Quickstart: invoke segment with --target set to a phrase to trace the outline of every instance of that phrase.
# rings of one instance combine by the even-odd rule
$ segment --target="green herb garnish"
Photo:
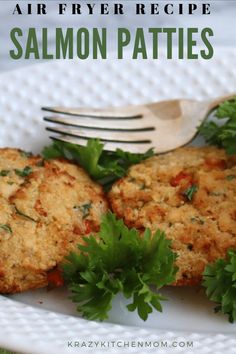
[[[204,225],[205,221],[201,218],[197,216],[198,217],[193,217],[190,219],[192,223],[195,223],[196,222],[201,225]]]
[[[80,206],[74,206],[75,211],[76,210],[80,210],[81,211],[83,215],[83,219],[85,219],[88,215],[89,217],[90,210],[92,206],[92,202],[88,202],[90,203],[86,203]]]
[[[154,155],[152,148],[143,154],[134,154],[118,149],[114,152],[110,152],[103,149],[105,145],[96,139],[92,139],[87,142],[87,146],[81,146],[69,143],[57,141],[54,141],[53,144],[43,149],[42,154],[45,159],[48,159],[62,157],[79,163],[87,172],[91,177],[107,189],[109,189],[112,183],[116,180],[126,175],[128,169],[131,165],[136,164]]]
[[[139,190],[145,190],[146,188],[146,187],[145,183],[142,183],[139,188],[141,189]]]
[[[219,312],[229,315],[229,322],[233,323],[236,319],[236,252],[232,250],[229,250],[226,259],[219,259],[214,263],[207,266],[203,274],[203,286],[206,287],[206,293],[209,299],[213,301],[218,304],[214,311]]]
[[[11,234],[12,234],[12,230],[10,226],[7,224],[0,224],[0,229],[1,229]]]
[[[236,175],[230,175],[226,176],[226,178],[227,181],[231,181],[235,179],[236,179]]]
[[[20,151],[20,155],[23,157],[28,158],[32,156],[33,155],[32,152]]]
[[[33,171],[33,170],[30,166],[26,166],[24,169],[20,170],[21,169],[16,169],[14,170],[17,175],[21,177],[26,177],[30,175]]]
[[[0,354],[18,354],[15,352],[9,351],[5,349],[0,348]]]
[[[6,175],[7,177],[10,172],[10,170],[1,170],[0,172],[0,176],[5,177]]]
[[[122,220],[117,220],[114,214],[110,212],[103,217],[100,232],[95,236],[91,235],[84,238],[86,245],[78,245],[79,253],[72,252],[67,258],[63,266],[64,278],[73,294],[71,298],[75,302],[79,303],[77,309],[85,317],[92,320],[96,319],[103,320],[108,317],[108,313],[111,308],[111,303],[116,294],[120,292],[127,298],[132,298],[132,302],[127,307],[129,311],[133,311],[137,310],[140,317],[145,321],[153,310],[162,311],[161,301],[166,300],[158,291],[154,291],[150,286],[155,286],[157,290],[167,284],[171,283],[175,280],[175,276],[177,269],[174,265],[176,254],[170,249],[171,241],[166,239],[165,233],[159,230],[152,236],[150,229],[146,229],[142,237],[136,229],[128,229],[124,224]]]
[[[221,124],[211,121],[203,122],[199,129],[200,134],[202,134],[208,143],[221,147],[225,148],[228,154],[236,154],[236,98],[233,99],[225,102],[220,105],[216,111],[215,118],[216,116]],[[225,119],[225,121],[220,121],[220,120]]]
[[[21,216],[30,221],[37,222],[37,220],[36,220],[20,211],[16,206],[15,204],[14,206],[16,214],[17,214]]]
[[[198,190],[198,186],[194,184],[192,185],[186,189],[183,193],[184,196],[190,201],[192,200],[193,196]]]

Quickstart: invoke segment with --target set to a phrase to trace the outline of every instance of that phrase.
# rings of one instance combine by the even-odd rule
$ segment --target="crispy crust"
[[[172,239],[172,247],[177,253],[178,257],[176,263],[179,268],[175,285],[191,285],[200,283],[202,273],[206,265],[220,257],[225,257],[228,248],[236,249],[236,156],[228,157],[223,150],[212,147],[204,148],[182,148],[170,153],[153,157],[140,164],[132,167],[126,177],[118,181],[113,187],[109,194],[109,200],[113,211],[120,217],[124,218],[126,224],[130,227],[135,227],[142,231],[145,227],[149,227],[153,232],[158,228],[165,230],[168,238]],[[199,189],[194,193],[191,202],[184,194],[189,187],[194,184]]]
[[[0,171],[7,171],[0,177],[0,293],[13,293],[46,286],[48,282],[48,272],[56,267],[70,250],[74,249],[77,243],[81,241],[82,236],[92,232],[97,232],[100,224],[101,215],[107,211],[107,204],[100,186],[91,181],[85,172],[80,168],[64,160],[56,160],[43,162],[41,157],[33,156],[29,157],[17,149],[0,149]],[[28,176],[22,177],[16,173],[16,169],[22,170],[29,165],[33,170]]]

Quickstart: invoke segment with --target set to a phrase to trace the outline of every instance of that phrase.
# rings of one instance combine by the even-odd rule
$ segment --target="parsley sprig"
[[[137,154],[126,152],[118,148],[115,152],[111,152],[104,150],[105,145],[97,139],[90,139],[86,146],[82,146],[64,142],[54,141],[52,145],[48,146],[43,149],[42,154],[45,159],[49,159],[61,157],[78,162],[87,172],[91,177],[107,189],[109,189],[112,183],[116,180],[126,175],[128,169],[131,165],[136,164],[155,154],[152,149],[143,154]]]
[[[227,153],[232,155],[236,153],[236,98],[231,100],[223,102],[218,108],[215,113],[215,117],[218,118],[218,122],[212,121],[208,121],[203,123],[199,128],[199,133],[202,134],[208,143],[220,147],[225,148]]]
[[[236,251],[229,250],[226,259],[219,259],[214,263],[207,266],[203,274],[203,286],[206,287],[206,293],[209,299],[217,303],[217,307],[215,309],[216,312],[222,312],[229,316],[229,320],[232,324],[236,319]]]
[[[133,311],[137,310],[140,317],[145,321],[153,310],[162,311],[161,301],[166,299],[160,293],[152,288],[152,285],[158,290],[165,285],[171,283],[175,280],[175,276],[177,269],[174,263],[177,255],[170,248],[171,241],[166,239],[164,232],[158,230],[153,236],[148,228],[141,237],[136,229],[128,229],[121,220],[116,219],[115,215],[110,212],[103,217],[100,232],[95,236],[91,235],[84,238],[86,245],[78,245],[79,253],[74,252],[67,256],[65,262],[62,267],[65,280],[72,292],[72,300],[78,303],[77,309],[85,317],[92,320],[98,319],[103,320],[108,317],[108,313],[111,308],[112,301],[116,294],[120,292],[128,299],[132,298],[132,302],[127,307],[129,311]]]

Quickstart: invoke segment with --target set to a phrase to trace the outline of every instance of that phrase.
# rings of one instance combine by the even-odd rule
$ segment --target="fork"
[[[212,100],[206,101],[200,101],[189,99],[176,99],[141,105],[121,107],[114,107],[105,109],[87,108],[42,107],[42,110],[52,113],[54,115],[45,116],[43,120],[54,124],[45,128],[46,130],[60,135],[49,137],[52,139],[82,145],[86,145],[88,139],[97,138],[105,143],[105,149],[109,151],[114,151],[118,148],[135,153],[142,153],[150,148],[154,148],[155,152],[160,153],[169,151],[187,144],[196,136],[199,127],[209,114],[213,110],[221,103],[226,100],[233,99],[235,95],[222,96]]]

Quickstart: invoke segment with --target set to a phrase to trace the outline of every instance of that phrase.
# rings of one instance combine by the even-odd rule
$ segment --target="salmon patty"
[[[0,149],[0,277],[0,293],[14,293],[46,286],[48,282],[50,271],[54,269],[72,249],[75,249],[77,243],[82,242],[82,237],[89,233],[98,231],[102,214],[107,212],[107,204],[100,186],[94,183],[80,167],[64,160],[56,160],[44,161],[41,157],[30,155],[18,149]]]
[[[201,280],[205,266],[220,257],[225,257],[228,249],[236,249],[236,156],[227,156],[223,150],[212,147],[197,148],[190,147],[179,149],[173,152],[153,157],[141,163],[130,168],[128,175],[114,184],[109,194],[109,198],[112,209],[119,217],[123,218],[127,226],[137,228],[141,231],[148,226],[153,232],[159,228],[165,231],[168,238],[172,240],[172,247],[178,256],[176,263],[179,268],[176,279],[175,285],[189,285],[198,284]]]

